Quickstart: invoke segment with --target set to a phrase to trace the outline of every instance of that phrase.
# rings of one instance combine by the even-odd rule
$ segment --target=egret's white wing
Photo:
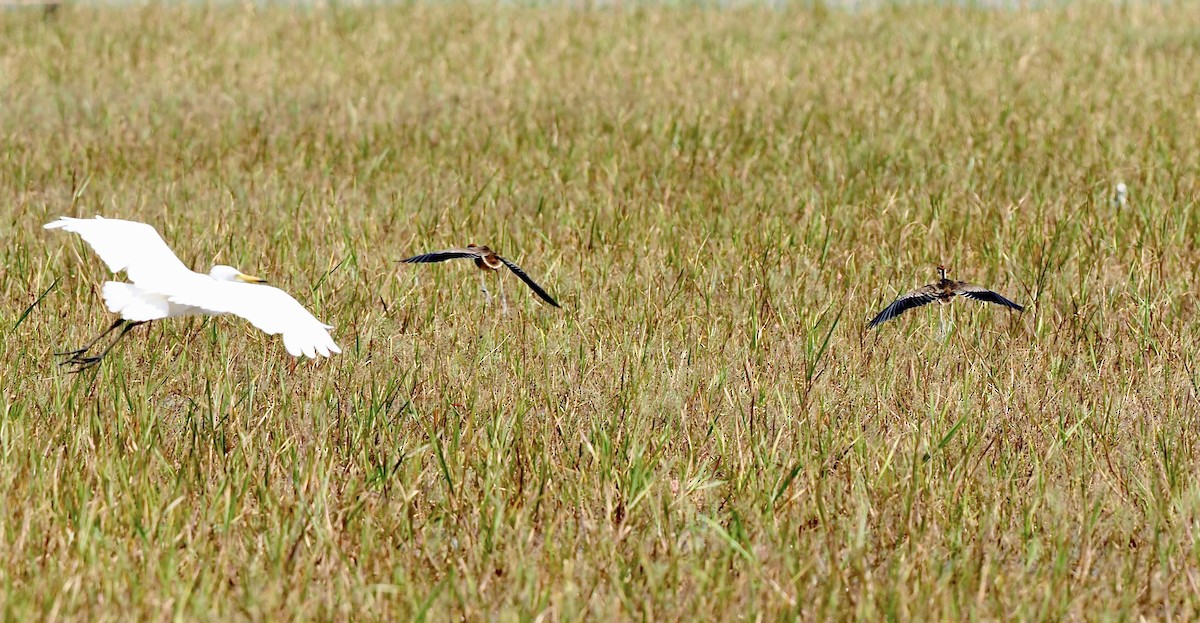
[[[93,219],[83,219],[63,217],[45,225],[46,229],[60,229],[80,235],[114,273],[126,271],[129,281],[144,289],[160,292],[163,287],[168,287],[184,273],[193,274],[175,255],[152,226],[142,223],[116,219],[108,219],[98,216]]]
[[[200,275],[200,279],[188,280],[168,296],[171,303],[199,308],[210,314],[234,314],[245,319],[258,329],[270,335],[281,334],[287,352],[293,356],[303,355],[313,359],[319,355],[327,357],[341,351],[328,333],[332,326],[322,323],[289,294],[271,286],[219,281]]]

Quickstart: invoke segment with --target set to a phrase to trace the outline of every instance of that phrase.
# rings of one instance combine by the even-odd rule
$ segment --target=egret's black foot
[[[102,357],[88,357],[82,356],[82,353],[78,353],[58,363],[60,366],[69,365],[84,365],[89,366],[94,365],[100,361]]]
[[[63,362],[61,365],[70,364],[76,366],[68,373],[75,374],[91,368],[97,365],[102,361],[103,357],[96,356],[94,357],[82,357]]]
[[[92,367],[99,363],[107,353],[107,350],[103,353],[97,356],[85,356],[85,354],[91,350],[91,345],[77,350],[55,353],[55,355],[64,356],[64,360],[59,362],[59,366],[71,365],[77,368],[71,372],[77,372],[83,369]]]
[[[57,353],[55,355],[67,357],[58,365],[73,365],[77,367],[71,373],[77,373],[85,369],[93,367],[99,363],[108,353],[132,328],[145,323],[144,321],[135,322],[122,319],[118,319],[106,330],[90,343],[79,349]],[[83,356],[107,335],[117,328],[123,328],[117,337],[97,356]]]

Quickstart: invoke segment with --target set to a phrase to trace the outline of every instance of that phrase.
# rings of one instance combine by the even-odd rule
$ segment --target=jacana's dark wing
[[[868,323],[868,328],[873,328],[879,324],[896,317],[907,310],[933,302],[937,300],[937,288],[931,284],[902,295],[882,311]]]
[[[963,282],[958,282],[955,288],[955,292],[960,295],[976,300],[1000,305],[1011,308],[1019,312],[1023,311],[1024,307],[991,290],[975,285]]]
[[[561,307],[558,303],[535,282],[518,266],[501,256],[499,259],[515,274],[537,294],[542,299],[554,307]]]
[[[455,248],[418,255],[400,261],[404,263],[429,263],[440,262],[452,259],[478,259],[484,256],[481,253],[474,250],[459,248]]]

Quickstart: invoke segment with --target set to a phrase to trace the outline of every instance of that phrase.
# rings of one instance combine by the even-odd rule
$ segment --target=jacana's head
[[[224,265],[214,265],[210,270],[209,276],[213,279],[219,281],[228,281],[260,284],[267,282],[264,279],[246,274],[230,266]]]
[[[938,265],[937,269],[938,269],[940,279],[946,279],[946,267],[943,265]]]

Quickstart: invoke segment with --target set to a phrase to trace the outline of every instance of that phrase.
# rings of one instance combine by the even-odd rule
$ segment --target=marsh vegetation
[[[1197,342],[1200,14],[1186,6],[1123,7],[1081,3],[1050,10],[570,9],[449,5],[351,9],[66,7],[54,14],[0,13],[0,321],[0,598],[5,619],[252,618],[578,620],[714,618],[927,619],[1195,618],[1198,609]],[[152,223],[191,269],[222,262],[271,280],[333,326],[342,354],[316,363],[292,360],[277,341],[232,318],[165,321],[136,329],[101,366],[74,376],[57,367],[52,352],[85,342],[112,322],[98,297],[107,270],[82,243],[40,229],[56,216],[97,214]],[[533,274],[563,308],[545,305],[507,273],[508,315],[483,307],[475,270],[463,262],[410,267],[397,259],[469,243],[489,245]],[[900,293],[928,282],[941,262],[958,278],[989,286],[1027,307],[1021,315],[993,305],[949,305],[944,336],[932,305],[868,331],[866,321]],[[1129,184],[1125,206],[1111,202],[1116,183]]]

